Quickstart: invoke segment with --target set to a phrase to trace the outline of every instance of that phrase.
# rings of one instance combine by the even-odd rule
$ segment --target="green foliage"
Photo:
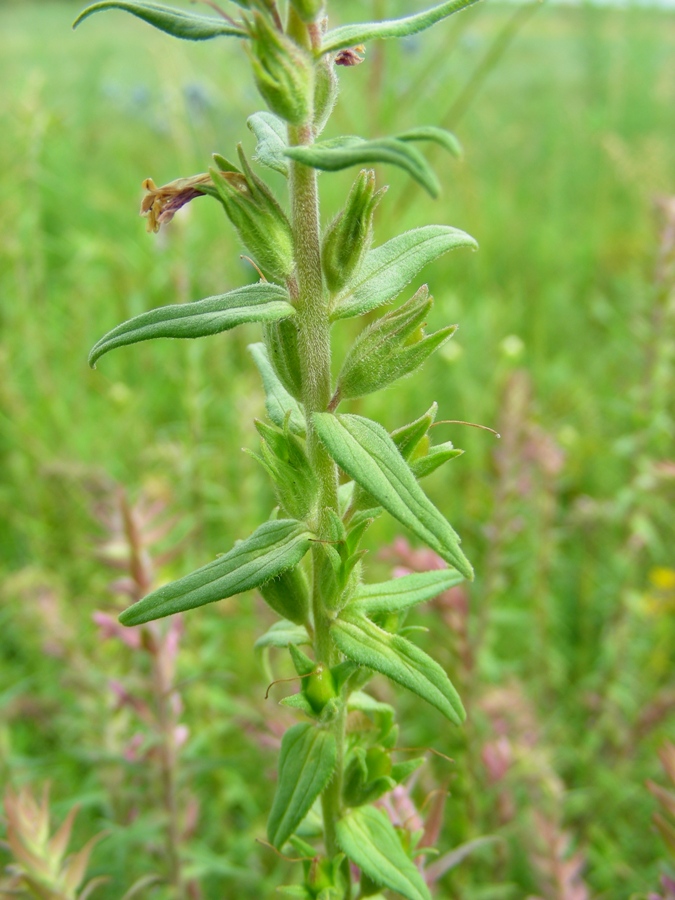
[[[363,170],[359,175],[349,194],[344,208],[324,232],[321,258],[323,271],[328,289],[332,292],[338,292],[350,282],[354,274],[360,267],[362,260],[372,241],[374,211],[382,197],[383,191],[375,191],[375,173],[371,170]]]
[[[305,146],[289,147],[284,151],[287,157],[319,170],[335,172],[358,165],[371,165],[375,163],[386,163],[403,169],[424,187],[432,197],[437,197],[440,191],[440,185],[433,171],[421,153],[414,147],[409,146],[408,136],[367,140],[357,136],[343,136]]]
[[[267,322],[289,317],[295,314],[286,289],[274,284],[260,283],[237,289],[226,294],[187,304],[175,304],[143,313],[113,329],[96,343],[90,353],[89,362],[92,367],[105,354],[113,349],[156,338],[196,338],[220,333],[248,322]]]
[[[117,9],[128,12],[160,30],[177,38],[194,41],[200,41],[222,36],[246,37],[246,31],[242,28],[231,25],[222,18],[204,16],[160,4],[138,0],[102,0],[102,2],[95,3],[83,10],[75,21],[73,27],[77,27],[83,21],[96,12]]]
[[[287,148],[286,127],[281,119],[266,110],[250,116],[247,121],[247,125],[256,137],[257,143],[255,154],[252,159],[286,176],[289,174],[289,164],[285,154]]]
[[[455,759],[452,806],[438,843],[457,848],[477,834],[503,829],[506,839],[498,855],[487,850],[442,877],[440,896],[545,895],[533,876],[531,807],[559,810],[576,846],[586,849],[586,880],[593,895],[642,891],[656,883],[657,859],[665,852],[648,825],[655,802],[643,788],[644,778],[657,778],[655,746],[673,725],[667,706],[670,595],[656,592],[649,572],[668,563],[670,491],[661,463],[668,455],[667,328],[653,339],[652,228],[647,197],[670,189],[673,176],[669,97],[671,16],[638,10],[542,9],[482,86],[469,116],[448,113],[512,13],[489,7],[472,10],[406,48],[386,45],[380,91],[374,74],[381,47],[368,46],[365,66],[340,72],[342,99],[326,134],[350,134],[364,120],[371,135],[400,134],[418,121],[444,122],[461,132],[469,164],[437,169],[447,204],[435,221],[453,221],[481,239],[481,255],[440,258],[423,275],[433,288],[439,325],[460,320],[463,330],[423,371],[353,409],[394,429],[438,400],[442,414],[498,426],[501,444],[472,429],[447,432],[470,455],[430,477],[425,489],[463,535],[480,578],[469,602],[464,587],[409,617],[431,633],[412,637],[447,666],[460,692],[471,684],[471,732],[445,725],[407,691],[397,694],[405,745],[435,746]],[[104,578],[90,552],[89,493],[95,464],[130,483],[170,481],[189,536],[175,560],[159,567],[162,580],[188,572],[261,522],[274,499],[248,458],[221,449],[223,432],[235,448],[254,445],[256,433],[242,422],[242,409],[261,416],[264,398],[246,353],[255,325],[207,342],[158,342],[106,362],[100,374],[87,375],[81,351],[113,325],[160,304],[222,294],[251,277],[217,205],[205,200],[153,242],[128,224],[141,175],[203,170],[205,149],[234,146],[236,120],[255,109],[250,94],[240,94],[241,60],[208,47],[177,43],[117,15],[63,47],[63,4],[3,6],[3,149],[3,323],[3,502],[12,515],[1,522],[4,566],[21,574],[38,559],[44,581],[62,598],[62,620],[79,642],[84,659],[44,652],[43,588],[22,594],[8,581],[3,627],[3,770],[29,779],[48,766],[59,804],[81,801],[80,830],[93,833],[112,822],[113,834],[93,863],[116,879],[100,893],[116,899],[135,876],[157,865],[157,810],[137,785],[154,767],[124,760],[118,748],[126,716],[101,700],[111,673],[140,678],[138,654],[96,645],[88,615],[106,599]],[[179,666],[193,739],[182,752],[203,812],[183,848],[207,898],[270,896],[292,867],[256,846],[269,807],[270,729],[278,736],[290,713],[262,700],[268,668],[285,676],[285,652],[246,653],[273,614],[248,599],[184,617],[187,634]],[[377,216],[378,243],[426,221],[426,210],[392,170],[392,187]],[[494,785],[480,757],[490,734],[487,700],[499,711],[518,762]],[[534,748],[513,737],[514,694],[490,694],[515,682],[525,684],[534,717]],[[348,175],[321,179],[325,222],[344,205]],[[450,774],[443,760],[432,759],[411,794],[419,802]],[[646,347],[659,362],[656,387],[646,401],[634,372],[648,373]],[[360,544],[374,551],[398,526],[383,516]],[[353,332],[348,322],[332,330],[336,360],[345,358]],[[364,579],[390,577],[373,551],[361,566]],[[547,444],[567,457],[561,472],[543,473]],[[514,408],[517,369],[532,384],[529,402]],[[472,639],[465,657],[458,617],[465,600]],[[367,16],[362,6],[345,2],[340,21]],[[579,229],[578,214],[593,196],[593,216]],[[318,813],[312,811],[302,831],[318,834]],[[310,640],[303,628],[292,625],[288,639]],[[227,84],[227,101],[215,95],[214,83]],[[407,459],[417,478],[424,456]],[[501,823],[511,801],[516,817]],[[527,92],[528,116],[517,106]]]
[[[331,633],[340,650],[352,661],[385,675],[393,681],[405,687],[435,707],[453,723],[460,724],[465,720],[465,713],[458,695],[443,669],[425,653],[405,638],[388,633],[364,617],[344,610],[331,626]]]
[[[306,724],[297,724],[288,730],[283,737],[279,765],[279,782],[269,818],[267,832],[270,842],[280,849],[294,833],[333,775],[336,764],[336,745],[334,736],[328,731]]]
[[[294,433],[304,436],[306,432],[306,423],[304,414],[294,397],[284,387],[270,362],[267,350],[264,343],[249,344],[249,348],[261,376],[266,396],[266,410],[272,421],[279,427],[288,426]]]
[[[298,564],[309,548],[311,535],[304,524],[298,521],[281,519],[263,524],[247,539],[238,543],[232,550],[194,572],[151,593],[121,614],[120,620],[125,626],[137,625],[223,599],[259,586]]]
[[[459,539],[453,529],[422,491],[392,439],[381,425],[359,416],[315,413],[314,420],[318,435],[338,465],[392,515],[419,537],[465,577],[473,578],[473,569],[459,547]]]
[[[293,267],[293,240],[290,223],[270,190],[261,179],[256,176],[244,155],[242,147],[238,145],[238,153],[243,172],[221,172],[212,168],[211,174],[218,196],[242,241],[263,269],[272,276],[283,280],[289,276]]]
[[[434,351],[443,345],[456,331],[456,326],[449,326],[433,334],[424,335],[424,325],[434,302],[424,285],[413,297],[396,310],[386,314],[361,333],[352,346],[344,363],[337,382],[337,395],[343,399],[357,398],[384,388],[399,378],[409,374],[423,364]]]
[[[471,5],[475,0],[449,0],[418,14],[394,20],[371,23],[365,23],[343,26],[328,32],[322,44],[322,52],[327,53],[367,41],[406,37],[423,31],[449,16]]]
[[[446,590],[461,583],[464,578],[461,574],[452,570],[441,569],[422,573],[415,573],[386,582],[360,585],[350,599],[349,610],[371,617],[383,613],[401,613],[420,603],[426,602]]]
[[[335,298],[332,308],[332,318],[341,319],[364,314],[395,298],[419,272],[425,266],[450,250],[462,247],[477,248],[476,242],[467,234],[449,226],[424,226],[398,236],[367,254],[362,265],[348,286]]]
[[[430,900],[431,896],[425,882],[416,867],[406,854],[392,825],[383,811],[372,807],[364,807],[353,811],[338,821],[337,828],[339,844],[350,860],[360,867],[367,876],[378,884],[396,891],[408,900]]]
[[[314,87],[314,68],[308,53],[291,39],[283,34],[268,17],[256,11],[254,14],[250,59],[256,84],[261,95],[268,105],[271,112],[292,124],[298,125],[306,122],[311,113]],[[274,244],[273,238],[269,243]]]

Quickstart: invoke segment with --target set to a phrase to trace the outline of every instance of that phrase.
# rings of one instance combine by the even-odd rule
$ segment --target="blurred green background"
[[[655,806],[644,779],[664,780],[656,752],[674,726],[675,558],[673,554],[675,301],[675,214],[662,199],[675,194],[675,14],[654,9],[543,5],[533,9],[485,2],[407,42],[373,45],[361,67],[341,70],[341,98],[326,134],[385,135],[426,123],[454,128],[465,148],[464,161],[435,158],[444,193],[433,203],[396,170],[377,171],[391,187],[378,212],[376,243],[429,221],[458,226],[479,240],[480,253],[452,253],[423,272],[436,300],[430,327],[457,321],[460,332],[418,375],[350,408],[397,428],[439,402],[439,417],[489,424],[503,436],[453,425],[437,429],[467,452],[424,484],[458,531],[477,571],[468,609],[449,617],[433,605],[416,620],[430,629],[421,639],[459,680],[471,720],[462,734],[401,693],[402,745],[437,747],[455,760],[431,759],[414,789],[418,802],[441,784],[450,788],[440,846],[446,850],[484,834],[503,837],[450,872],[437,886],[438,898],[627,897],[656,889],[666,852],[650,822]],[[89,371],[87,350],[111,326],[149,307],[204,297],[256,280],[219,206],[207,198],[194,203],[155,237],[137,215],[145,177],[159,184],[206,170],[214,150],[231,156],[238,141],[254,149],[244,118],[261,107],[237,42],[180,43],[119,12],[94,18],[73,34],[77,2],[0,2],[0,782],[13,785],[51,783],[55,822],[79,802],[78,840],[107,828],[89,871],[112,877],[96,896],[118,898],[142,874],[162,871],[164,813],[151,758],[135,762],[128,743],[146,727],[109,687],[117,679],[133,694],[148,684],[147,660],[118,641],[103,641],[91,614],[120,607],[100,545],[111,538],[101,511],[121,484],[132,502],[143,496],[161,500],[178,519],[159,549],[179,548],[157,577],[172,578],[211,559],[269,515],[273,495],[254,460],[239,451],[256,445],[252,417],[264,415],[262,388],[246,347],[260,337],[253,326],[194,343],[161,341],[118,351]],[[180,754],[179,804],[193,819],[183,844],[185,870],[207,899],[270,897],[292,867],[259,844],[274,785],[275,741],[292,718],[264,695],[270,672],[252,644],[272,620],[260,600],[248,595],[189,615],[177,665],[188,739]],[[406,12],[412,1],[343,2],[335,12],[341,22]],[[324,222],[339,209],[354,172],[321,176]],[[583,860],[587,895],[566,894],[555,874],[572,851]],[[386,576],[390,566],[375,550],[399,534],[391,520],[372,528],[368,577]],[[362,324],[351,320],[335,328],[336,359]],[[509,762],[498,774],[489,762],[496,747]],[[172,896],[160,883],[141,896]]]

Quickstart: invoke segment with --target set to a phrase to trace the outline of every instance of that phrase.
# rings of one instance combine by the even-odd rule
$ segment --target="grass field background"
[[[404,745],[438,747],[456,761],[430,760],[414,790],[418,802],[440,785],[449,785],[442,849],[485,835],[501,835],[440,881],[438,898],[572,898],[554,885],[555,865],[540,864],[541,817],[584,858],[589,897],[620,898],[655,890],[667,853],[650,822],[656,803],[644,785],[646,777],[665,783],[656,752],[674,727],[675,558],[673,554],[675,274],[658,267],[662,222],[655,213],[655,197],[675,195],[675,18],[669,11],[542,6],[515,31],[512,6],[481,4],[412,41],[369,48],[364,66],[341,71],[341,100],[327,134],[386,135],[427,123],[454,127],[466,151],[462,162],[436,157],[443,195],[431,203],[397,171],[377,172],[391,187],[378,212],[377,242],[429,221],[458,226],[477,238],[481,252],[451,254],[424,272],[436,301],[429,327],[457,321],[459,333],[418,375],[348,409],[378,418],[391,430],[419,415],[435,400],[441,417],[489,424],[503,435],[445,425],[437,430],[467,452],[424,484],[456,528],[477,571],[459,643],[436,606],[416,619],[430,630],[420,637],[459,681],[471,718],[461,733],[399,694]],[[111,326],[154,305],[197,299],[256,280],[220,208],[207,198],[194,203],[156,237],[137,215],[143,178],[160,183],[206,170],[214,150],[231,156],[238,141],[254,149],[244,118],[261,107],[246,73],[244,52],[233,43],[180,44],[117,12],[70,31],[77,3],[0,3],[0,575],[0,780],[7,784],[51,782],[56,821],[77,801],[79,841],[104,828],[111,832],[94,854],[91,872],[112,876],[99,895],[117,899],[136,877],[162,869],[163,810],[152,765],[135,763],[126,750],[141,727],[108,685],[116,679],[142,692],[146,664],[119,641],[102,641],[91,614],[116,608],[99,548],[105,534],[96,512],[122,484],[130,497],[161,497],[179,520],[164,542],[180,549],[158,574],[167,580],[210,560],[268,516],[273,496],[255,462],[239,449],[256,447],[252,417],[264,414],[262,389],[246,348],[259,334],[248,328],[195,343],[158,342],[120,350],[89,371],[87,350]],[[259,599],[248,596],[197,611],[186,619],[178,667],[188,738],[180,757],[180,803],[195,819],[183,846],[186,869],[208,899],[270,897],[291,867],[259,844],[274,785],[275,740],[292,718],[264,695],[269,676],[252,643],[271,621]],[[339,209],[354,173],[321,176],[324,220]],[[404,12],[403,2],[343,3],[341,20]],[[510,746],[508,771],[495,781],[485,761],[500,735]],[[392,520],[379,522],[368,539],[373,550],[398,535]],[[337,355],[360,325],[350,320],[335,329]],[[386,575],[390,564],[373,551],[368,578]],[[147,896],[172,896],[159,884]]]

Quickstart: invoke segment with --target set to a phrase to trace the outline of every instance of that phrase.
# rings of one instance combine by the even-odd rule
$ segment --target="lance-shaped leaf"
[[[160,30],[180,39],[197,41],[206,40],[221,36],[232,36],[246,39],[248,35],[244,29],[223,18],[202,15],[144,0],[102,0],[89,6],[81,12],[73,24],[74,29],[84,20],[93,14],[102,11],[116,9],[128,12]]]
[[[267,111],[261,111],[250,116],[247,120],[247,125],[256,137],[257,145],[253,160],[262,164],[288,177],[289,164],[285,154],[287,147],[287,128],[284,122],[272,113]]]
[[[366,806],[354,810],[339,820],[336,827],[338,844],[350,860],[355,864],[374,882],[392,890],[409,900],[431,900],[431,895],[422,875],[404,850],[393,826],[384,812],[371,806]]]
[[[396,136],[398,140],[405,141],[425,141],[435,143],[443,148],[452,155],[458,158],[462,157],[462,149],[458,140],[454,134],[445,129],[434,126],[423,126],[418,128],[409,130]]]
[[[249,345],[249,349],[261,376],[266,396],[266,410],[271,419],[278,427],[283,428],[288,415],[289,428],[292,432],[304,437],[306,430],[306,421],[302,410],[299,404],[292,395],[288,392],[279,379],[270,361],[265,345],[261,342]]]
[[[360,585],[347,606],[350,613],[357,612],[370,617],[382,613],[398,613],[431,599],[440,593],[462,582],[464,577],[454,569],[442,569],[421,573],[415,573],[381,583]]]
[[[278,785],[267,827],[268,840],[277,848],[281,848],[295,831],[307,814],[316,799],[328,784],[334,773],[336,762],[336,744],[332,733],[310,724],[299,724],[290,728],[283,736],[281,748]]]
[[[378,423],[360,416],[317,413],[313,417],[318,436],[338,465],[392,515],[468,579],[473,579],[472,567],[459,547],[460,539],[450,525],[424,493],[387,431]]]
[[[465,712],[458,694],[442,667],[418,647],[403,637],[385,631],[363,616],[345,610],[332,624],[330,633],[336,645],[352,661],[385,675],[393,681],[408,689],[435,707],[452,722],[459,725],[465,720]]]
[[[360,23],[339,27],[328,32],[323,39],[321,53],[333,52],[372,40],[396,38],[400,38],[421,32],[453,14],[473,4],[476,0],[446,0],[446,1],[417,14],[399,19],[368,23]]]
[[[432,197],[437,197],[440,192],[440,185],[433,171],[421,153],[407,142],[393,137],[368,140],[355,136],[346,136],[309,145],[289,148],[285,151],[287,156],[312,168],[328,171],[338,171],[352,166],[379,163],[391,164],[403,169],[422,185]]]
[[[277,321],[294,315],[295,311],[289,301],[289,295],[283,287],[265,282],[261,282],[234,290],[225,294],[190,303],[165,306],[141,314],[114,328],[95,344],[89,355],[89,364],[93,367],[98,359],[110,350],[155,338],[196,338],[220,333],[243,323]]]
[[[129,626],[136,625],[223,599],[259,586],[299,563],[309,548],[311,536],[304,524],[295,520],[282,519],[264,523],[248,538],[236,544],[232,550],[192,573],[153,592],[124,611],[119,617],[122,624]]]
[[[461,230],[449,226],[429,225],[406,232],[390,240],[367,254],[361,267],[346,289],[337,296],[333,304],[332,319],[340,319],[364,314],[396,297],[419,272],[422,268],[448,251],[461,247],[468,247],[475,250],[478,245],[473,238]]]

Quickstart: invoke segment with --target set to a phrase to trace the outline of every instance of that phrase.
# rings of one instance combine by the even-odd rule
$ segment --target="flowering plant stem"
[[[453,248],[476,248],[472,237],[448,225],[428,225],[405,233],[372,250],[374,214],[386,188],[376,189],[373,163],[401,168],[435,197],[441,186],[417,144],[432,142],[456,157],[461,151],[455,136],[431,124],[388,137],[319,139],[337,98],[339,67],[353,68],[363,62],[366,42],[423,32],[474,0],[446,0],[422,12],[391,21],[358,23],[327,30],[326,0],[288,0],[285,24],[274,0],[235,0],[241,18],[205,16],[143,0],[100,0],[81,14],[76,24],[101,9],[122,9],[177,38],[192,40],[232,37],[244,42],[257,88],[268,107],[247,120],[257,140],[255,162],[288,177],[288,213],[238,145],[238,164],[217,153],[211,170],[157,188],[149,178],[141,210],[152,232],[168,222],[182,205],[204,195],[219,201],[261,274],[261,281],[203,300],[150,310],[116,327],[97,342],[89,357],[92,364],[113,348],[161,337],[196,338],[221,333],[245,322],[261,322],[264,340],[250,348],[264,383],[269,423],[255,421],[262,442],[256,457],[273,481],[278,505],[270,519],[216,560],[140,599],[119,617],[124,626],[139,625],[256,588],[281,620],[257,641],[259,646],[288,650],[300,681],[300,691],[280,701],[303,717],[282,738],[277,789],[267,825],[268,840],[278,851],[286,847],[303,861],[303,884],[282,886],[283,893],[309,900],[349,900],[390,890],[409,900],[430,900],[419,835],[397,829],[376,801],[407,779],[424,759],[397,761],[395,710],[365,690],[375,672],[416,694],[457,726],[465,719],[463,706],[446,672],[403,633],[410,608],[474,575],[456,533],[418,484],[421,479],[461,453],[448,442],[432,447],[429,434],[438,406],[390,432],[372,419],[338,411],[342,404],[385,388],[416,369],[455,332],[452,325],[426,335],[424,330],[433,302],[426,285],[361,331],[332,383],[331,329],[342,319],[365,315],[396,299],[425,265]],[[365,583],[362,543],[367,527],[386,510],[449,566],[377,584]],[[363,165],[340,213],[322,229],[317,174]],[[322,812],[322,834],[313,830],[312,808]]]

